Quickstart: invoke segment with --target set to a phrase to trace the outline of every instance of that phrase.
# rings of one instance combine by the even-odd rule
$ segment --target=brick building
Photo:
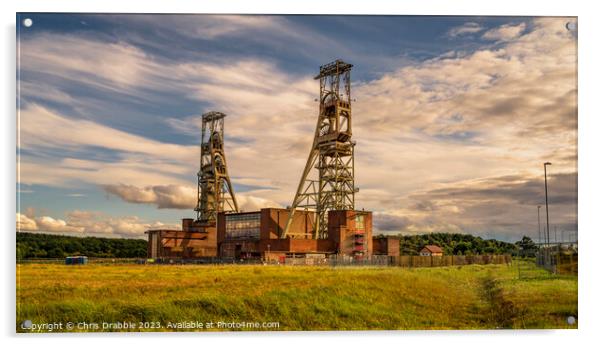
[[[276,260],[282,260],[287,257],[324,257],[331,254],[341,254],[358,257],[372,255],[372,212],[345,210],[333,210],[328,213],[328,239],[314,239],[312,232],[312,221],[315,215],[312,211],[296,211],[291,226],[291,233],[295,234],[295,238],[281,238],[289,213],[287,209],[266,208],[256,212],[232,213],[222,213],[218,215],[217,226],[200,224],[190,219],[182,219],[182,231],[166,230],[148,230],[148,258],[180,258],[189,259],[214,257],[238,259],[248,258]]]
[[[443,256],[443,251],[439,246],[435,245],[427,245],[419,252],[420,256]]]
[[[390,236],[386,237],[381,236],[377,237],[374,237],[373,242],[373,255],[382,255],[400,257],[400,238],[395,236]]]

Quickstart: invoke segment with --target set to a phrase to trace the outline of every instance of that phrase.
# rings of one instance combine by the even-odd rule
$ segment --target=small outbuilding
[[[435,245],[426,245],[420,252],[420,256],[443,256],[443,251],[439,246]]]
[[[83,265],[88,263],[88,257],[86,256],[70,256],[65,258],[65,264],[68,265]]]

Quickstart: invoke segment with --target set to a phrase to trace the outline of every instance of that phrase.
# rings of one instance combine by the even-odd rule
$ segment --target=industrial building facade
[[[200,225],[191,219],[182,219],[182,231],[166,230],[149,230],[148,257],[152,258],[179,259],[192,259],[214,257],[226,259],[257,259],[282,262],[285,258],[314,257],[325,257],[336,254],[358,258],[372,255],[372,212],[345,210],[331,210],[328,214],[328,237],[324,239],[314,239],[312,231],[312,219],[316,215],[311,211],[297,211],[294,215],[290,228],[297,235],[305,234],[305,237],[282,237],[289,215],[289,209],[265,208],[259,211],[239,213],[219,213],[216,226]]]

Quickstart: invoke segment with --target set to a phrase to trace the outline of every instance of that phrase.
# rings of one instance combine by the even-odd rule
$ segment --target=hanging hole
[[[567,22],[565,25],[566,29],[569,31],[575,31],[577,26],[578,25],[574,22]]]

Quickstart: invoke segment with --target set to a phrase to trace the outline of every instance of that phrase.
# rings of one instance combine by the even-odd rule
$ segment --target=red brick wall
[[[260,252],[267,252],[269,247],[270,252],[290,252],[301,253],[306,252],[333,253],[335,249],[334,246],[334,242],[328,239],[321,239],[317,240],[313,239],[294,239],[288,238],[286,239],[278,239],[260,240],[258,244],[258,248]]]
[[[275,208],[261,209],[260,241],[243,240],[239,241],[225,241],[225,216],[222,212],[218,216],[217,228],[213,225],[200,225],[189,219],[183,219],[183,228],[190,231],[179,231],[167,230],[149,231],[149,238],[148,253],[151,254],[150,232],[158,232],[159,238],[157,253],[158,257],[173,258],[182,257],[186,258],[211,257],[225,255],[230,258],[237,244],[241,245],[241,252],[254,252],[264,254],[270,244],[270,252],[293,253],[335,253],[338,249],[343,253],[351,255],[353,251],[356,228],[355,221],[355,215],[361,212],[364,216],[364,238],[367,249],[367,256],[372,254],[372,213],[346,210],[329,212],[328,223],[329,239],[311,239],[311,234],[304,235],[307,238],[287,239],[280,239],[279,235],[284,230],[288,216],[288,210]],[[296,211],[291,227],[290,232],[298,234],[311,232],[311,218],[316,214],[306,211]],[[223,251],[219,248],[224,246]]]
[[[240,240],[242,241],[227,241],[220,244],[220,257],[236,257],[236,249],[239,245],[241,253],[255,253],[259,252],[258,245],[257,241]]]
[[[212,257],[217,256],[217,232],[215,227],[205,227],[202,232],[188,232],[176,230],[157,230],[149,231],[148,257],[152,254],[151,247],[151,233],[158,234],[159,238],[157,244],[157,257],[162,258],[189,258]]]
[[[277,239],[284,231],[289,214],[288,209],[272,208],[265,208],[261,210],[261,222],[260,239]],[[315,213],[308,211],[301,211],[297,210],[294,215],[289,232],[293,234],[310,233],[312,230],[311,224]],[[311,238],[311,235],[304,235],[308,238]]]
[[[221,244],[225,239],[225,215],[223,212],[218,214],[217,221],[217,240],[218,244]]]
[[[282,222],[286,223],[286,217],[289,215],[282,215],[278,210],[270,209],[261,209],[261,216],[260,239],[274,239],[278,238],[280,233],[284,226],[280,226]],[[284,221],[280,220],[284,218]]]
[[[400,256],[400,239],[397,237],[388,237],[387,240],[387,255],[390,256]]]
[[[400,239],[397,237],[383,237],[379,238],[373,238],[373,254],[375,255],[400,256]]]
[[[356,223],[356,214],[360,213],[364,215],[364,239],[367,250],[366,255],[372,255],[372,213],[370,212],[347,210],[337,210],[335,211],[330,211],[328,217],[329,229],[329,239],[333,241],[335,247],[340,254],[353,255],[354,243],[354,236],[357,230]]]

